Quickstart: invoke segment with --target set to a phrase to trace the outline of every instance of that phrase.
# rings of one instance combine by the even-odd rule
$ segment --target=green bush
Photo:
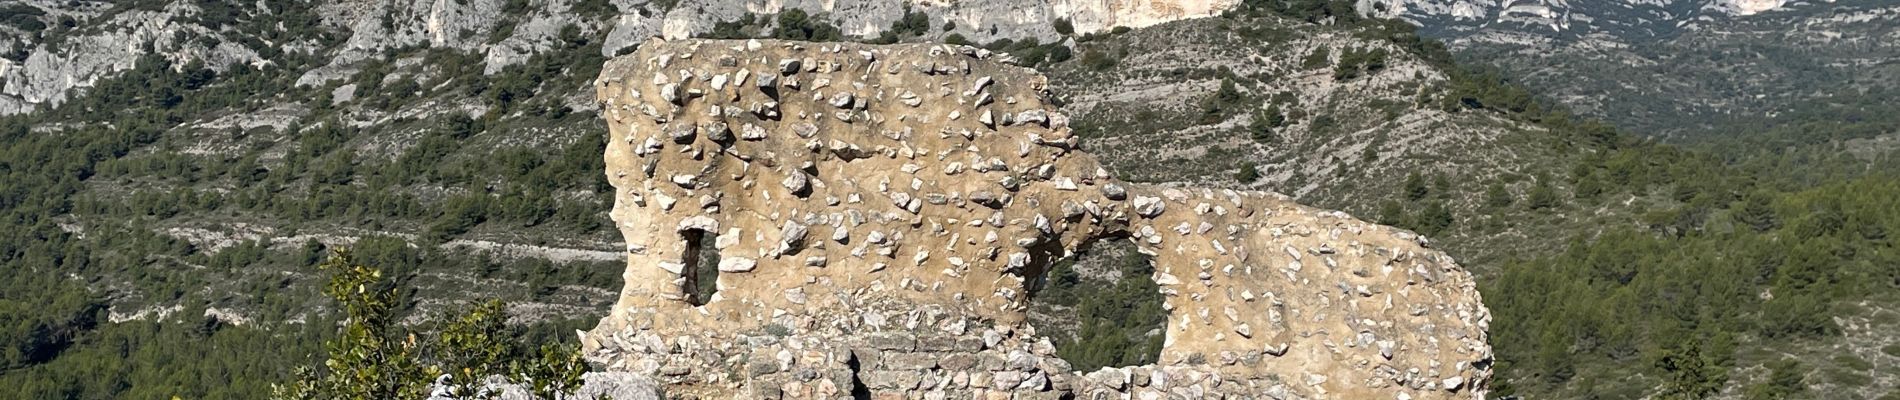
[[[1252,183],[1260,178],[1260,173],[1253,164],[1243,164],[1236,174],[1235,179],[1241,183]]]
[[[1202,114],[1199,122],[1203,124],[1218,123],[1243,106],[1245,97],[1237,88],[1233,80],[1223,78],[1216,91],[1201,100]]]
[[[347,251],[339,250],[319,267],[332,275],[323,292],[341,305],[346,316],[338,336],[327,343],[328,357],[316,368],[299,368],[294,381],[273,388],[272,399],[339,399],[362,400],[424,397],[437,376],[448,374],[450,384],[468,390],[490,375],[504,375],[512,381],[528,385],[537,398],[549,399],[578,388],[587,366],[571,346],[544,345],[538,354],[513,354],[504,340],[506,316],[499,301],[483,302],[465,315],[445,321],[433,344],[417,339],[427,333],[403,332],[396,324],[395,313],[402,289],[386,281],[382,269],[363,265]]]
[[[1317,47],[1302,60],[1302,68],[1307,70],[1323,68],[1331,64],[1330,53],[1329,48],[1325,47]]]
[[[1053,28],[1058,34],[1067,36],[1075,33],[1073,25],[1069,19],[1065,18],[1056,18],[1053,22]]]
[[[948,35],[943,39],[944,43],[960,45],[973,46],[978,45],[959,34],[953,33]]]
[[[737,19],[730,21],[715,22],[713,29],[702,37],[717,39],[746,39],[756,37],[762,23],[758,16],[748,12]]]
[[[903,15],[896,22],[895,20],[886,32],[904,37],[913,36],[919,36],[928,34],[930,28],[928,15],[922,12],[913,11],[907,3],[904,7]]]
[[[1052,44],[1048,52],[1047,61],[1051,63],[1059,63],[1069,61],[1074,57],[1072,48],[1059,44]]]
[[[825,42],[844,40],[842,31],[834,25],[818,16],[811,15],[801,9],[792,8],[783,10],[777,15],[774,30],[773,37],[778,39]]]
[[[1775,360],[1767,365],[1771,371],[1767,381],[1748,386],[1744,391],[1744,398],[1751,400],[1784,399],[1804,391],[1806,387],[1803,383],[1804,378],[1803,374],[1807,371],[1798,360],[1790,359]]]
[[[41,9],[28,5],[15,3],[0,6],[0,24],[10,25],[26,32],[40,32],[46,30],[47,26],[41,19],[46,13]]]
[[[1484,205],[1491,208],[1503,208],[1508,207],[1516,200],[1505,186],[1495,182],[1487,186],[1484,198]]]
[[[1116,58],[1103,51],[1097,50],[1090,50],[1085,51],[1080,61],[1084,67],[1096,71],[1106,71],[1115,67],[1120,61]]]
[[[1529,191],[1526,197],[1526,203],[1528,208],[1532,210],[1545,210],[1557,207],[1561,204],[1561,200],[1558,196],[1554,187],[1549,184],[1547,180],[1540,179]]]
[[[1340,81],[1350,80],[1366,74],[1375,73],[1384,69],[1386,65],[1388,54],[1386,50],[1382,49],[1363,50],[1358,48],[1349,48],[1341,55],[1338,63],[1334,68],[1334,79]]]
[[[1249,122],[1248,127],[1251,139],[1259,143],[1271,144],[1278,143],[1279,139],[1276,130],[1286,124],[1286,117],[1280,110],[1279,106],[1275,105],[1253,116]]]

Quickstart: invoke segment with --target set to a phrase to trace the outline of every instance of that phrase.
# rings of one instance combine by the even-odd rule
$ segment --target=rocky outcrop
[[[1541,37],[1546,36],[1575,39],[1599,34],[1626,39],[1668,36],[1686,28],[1711,21],[1751,15],[1787,7],[1787,0],[1694,0],[1588,1],[1540,0],[1518,1],[1463,0],[1355,0],[1355,6],[1363,14],[1380,17],[1404,19],[1440,36],[1462,38],[1483,32],[1521,32]],[[1476,40],[1499,40],[1481,34]]]
[[[72,90],[92,86],[101,79],[110,77],[121,71],[132,69],[140,59],[150,53],[157,53],[167,62],[182,65],[195,61],[219,70],[231,67],[261,68],[267,64],[255,51],[235,42],[197,41],[191,38],[215,35],[212,29],[178,20],[178,16],[195,14],[199,9],[189,4],[174,4],[157,11],[133,10],[113,15],[100,24],[106,28],[96,32],[66,37],[54,46],[46,43],[20,45],[33,47],[24,60],[0,59],[0,116],[31,111],[41,106],[55,106],[63,102]]]
[[[26,112],[63,102],[70,93],[134,67],[140,56],[156,51],[176,66],[199,60],[216,70],[234,64],[260,68],[269,67],[252,45],[271,47],[270,51],[319,55],[327,61],[300,73],[297,85],[323,85],[353,76],[365,60],[384,58],[389,50],[425,47],[481,54],[486,74],[524,62],[536,54],[559,48],[560,32],[571,24],[589,35],[603,32],[602,55],[611,55],[651,37],[686,38],[710,32],[717,23],[799,9],[837,25],[852,37],[876,37],[911,10],[929,15],[929,37],[938,38],[954,33],[979,41],[1035,37],[1049,43],[1060,39],[1053,22],[1059,18],[1071,21],[1077,35],[1121,26],[1142,27],[1175,20],[1212,16],[1237,7],[1240,0],[1071,0],[1049,1],[995,0],[923,1],[848,0],[729,0],[702,2],[613,1],[602,5],[570,0],[534,1],[525,9],[510,9],[504,0],[377,0],[369,1],[323,1],[288,6],[311,9],[322,20],[315,25],[290,28],[332,30],[343,38],[338,46],[326,49],[312,34],[273,40],[269,32],[243,32],[204,22],[204,11],[192,1],[178,1],[152,8],[109,7],[69,2],[33,2],[26,4],[52,15],[77,17],[79,26],[68,33],[19,32],[0,25],[0,50],[24,49],[24,59],[0,59],[0,115]],[[270,8],[283,4],[263,3],[235,9],[256,18],[275,19],[293,11]]]
[[[605,171],[617,194],[612,217],[628,242],[627,284],[608,317],[581,338],[590,358],[611,370],[655,376],[674,394],[712,398],[838,398],[843,397],[1018,398],[1481,398],[1489,381],[1488,319],[1470,275],[1418,235],[1303,206],[1273,193],[1131,184],[1108,175],[1045,97],[1046,80],[1034,71],[997,62],[984,50],[948,45],[870,45],[747,41],[654,40],[608,64],[595,86],[610,132]],[[1049,264],[1099,240],[1130,240],[1151,257],[1170,317],[1158,364],[1076,372],[1056,356],[1055,346],[1024,323],[1024,312]],[[718,288],[708,299],[693,294],[704,284]]]
[[[1238,7],[1240,0],[1066,0],[1044,1],[1001,0],[917,1],[856,0],[739,0],[678,7],[665,15],[662,31],[663,37],[670,39],[688,38],[695,34],[710,31],[714,23],[737,19],[747,13],[766,15],[797,8],[812,13],[822,13],[836,19],[840,28],[850,35],[873,37],[903,17],[906,9],[929,15],[933,29],[952,21],[957,28],[955,32],[980,41],[1033,37],[1046,40],[1059,38],[1052,22],[1057,19],[1070,20],[1077,34],[1107,30],[1116,27],[1144,27],[1176,20],[1213,16]]]

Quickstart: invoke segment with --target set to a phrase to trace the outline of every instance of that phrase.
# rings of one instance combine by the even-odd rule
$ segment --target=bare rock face
[[[1279,194],[1202,188],[1167,188],[1116,181],[1081,147],[1066,118],[1045,97],[1045,78],[1031,70],[990,60],[985,50],[951,45],[870,45],[765,41],[651,40],[634,53],[610,61],[595,86],[610,133],[605,172],[617,192],[612,217],[628,242],[627,283],[610,315],[581,337],[589,357],[615,371],[655,376],[671,393],[712,398],[850,398],[856,395],[939,398],[1482,398],[1490,378],[1491,351],[1485,339],[1489,318],[1469,273],[1411,233],[1292,203]],[[1022,322],[1037,283],[1051,263],[1101,239],[1130,240],[1151,256],[1170,317],[1159,364],[1074,372],[1051,344]],[[719,257],[717,278],[697,273],[706,236]],[[716,286],[711,299],[694,299],[692,288]]]
[[[1007,38],[1035,37],[1046,42],[1061,40],[1052,23],[1057,19],[1068,19],[1076,33],[1100,32],[1117,27],[1139,28],[1177,20],[1215,16],[1238,7],[1241,0],[1046,0],[1032,1],[1010,0],[907,1],[865,0],[725,0],[693,3],[693,7],[675,7],[656,22],[658,36],[669,39],[680,39],[711,30],[715,23],[737,19],[747,13],[771,15],[793,8],[830,16],[847,35],[874,36],[912,10],[928,15],[932,28],[954,22],[956,32],[978,42]]]

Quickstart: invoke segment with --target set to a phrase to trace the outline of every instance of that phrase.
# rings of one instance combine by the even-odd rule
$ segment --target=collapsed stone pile
[[[1481,398],[1489,376],[1488,318],[1469,274],[1414,234],[1291,203],[1278,194],[1197,188],[1163,188],[1117,181],[1089,154],[1046,98],[1042,75],[992,59],[985,50],[947,44],[873,45],[763,41],[652,41],[609,63],[595,86],[611,133],[605,171],[617,192],[612,216],[628,242],[627,285],[609,316],[581,338],[591,358],[611,369],[655,376],[675,395],[720,398]],[[1046,267],[1097,239],[1130,239],[1151,256],[1170,317],[1158,365],[1074,372],[1049,342],[1023,323],[1026,305]],[[698,273],[703,251],[717,252],[717,278]],[[703,284],[717,287],[710,299],[692,295]]]

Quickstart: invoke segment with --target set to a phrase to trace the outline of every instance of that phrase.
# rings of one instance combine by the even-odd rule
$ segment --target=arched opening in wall
[[[699,229],[687,229],[680,232],[685,244],[682,261],[684,265],[681,271],[684,282],[681,286],[683,294],[687,301],[694,306],[703,305],[710,301],[717,290],[719,256],[714,241],[716,236]]]
[[[1104,238],[1085,246],[1072,257],[1055,260],[1039,278],[1029,283],[1031,294],[1029,322],[1037,332],[1055,342],[1060,357],[1071,364],[1076,372],[1091,372],[1101,368],[1153,364],[1158,361],[1163,343],[1168,316],[1159,287],[1152,278],[1153,267],[1150,256],[1139,253],[1132,242],[1115,238]]]

